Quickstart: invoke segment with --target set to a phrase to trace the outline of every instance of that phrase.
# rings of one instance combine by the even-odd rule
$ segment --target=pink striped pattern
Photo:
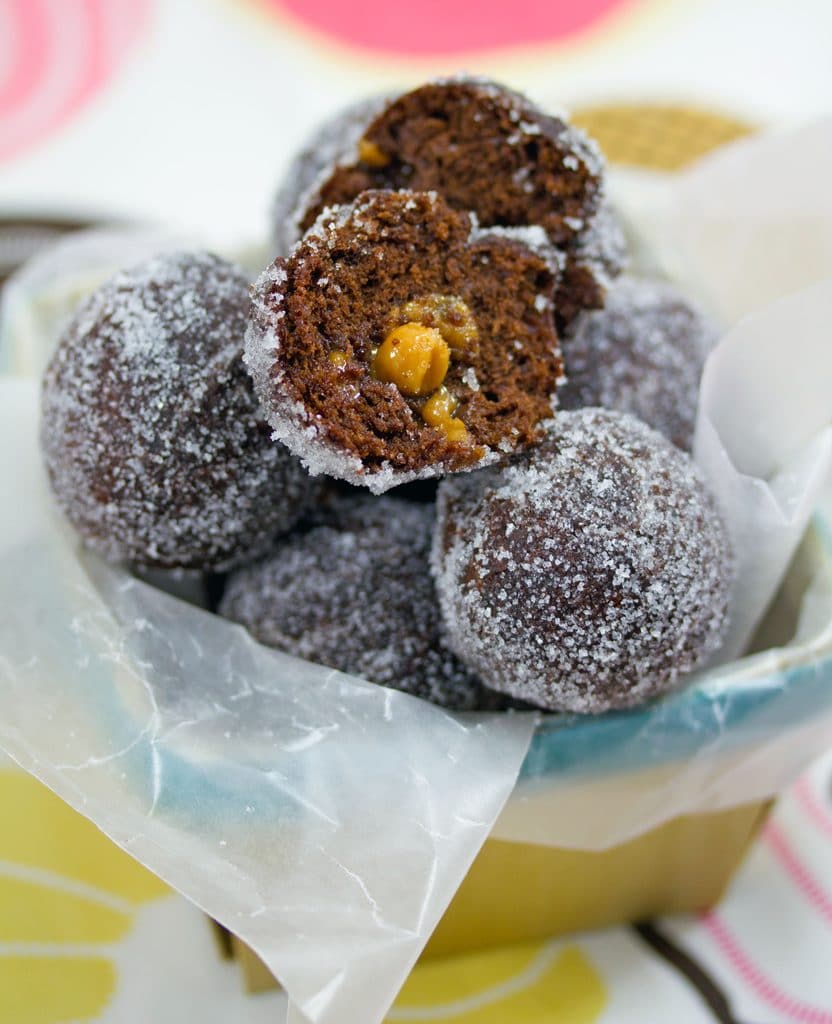
[[[145,28],[152,0],[0,0],[0,29],[6,37],[4,45],[0,45],[0,161],[16,156],[59,129],[93,98],[110,79]]]
[[[803,810],[818,828],[830,838],[832,838],[832,812],[823,806],[814,791],[811,779],[805,774],[794,788],[794,793]]]
[[[742,948],[725,924],[714,912],[702,915],[701,922],[727,961],[745,983],[759,998],[783,1017],[798,1024],[832,1024],[832,1013],[828,1010],[805,1003],[785,992],[762,972]]]
[[[801,862],[798,858],[782,830],[776,823],[770,821],[763,833],[764,839],[792,881],[800,890],[811,904],[828,923],[832,924],[832,901],[818,881]]]

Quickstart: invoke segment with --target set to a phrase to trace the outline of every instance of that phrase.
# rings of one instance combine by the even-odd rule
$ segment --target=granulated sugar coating
[[[306,659],[411,693],[455,710],[499,707],[502,698],[485,690],[449,650],[441,638],[439,609],[428,563],[434,508],[391,498],[339,498],[321,523],[305,533],[288,536],[268,559],[232,574],[219,609],[221,614],[244,625],[258,641]]]
[[[614,217],[596,215],[603,206],[603,159],[594,144],[562,118],[546,114],[521,95],[487,79],[462,76],[429,83],[387,102],[379,112],[351,107],[344,112],[342,127],[331,121],[329,136],[339,140],[334,152],[320,134],[320,144],[309,146],[308,169],[293,168],[293,174],[303,179],[305,188],[296,190],[297,204],[293,213],[285,208],[293,187],[289,178],[276,205],[281,223],[277,229],[284,244],[290,239],[293,224],[299,238],[327,206],[350,202],[361,192],[370,189],[436,190],[455,210],[474,212],[483,226],[540,225],[566,259],[566,272],[560,280],[555,305],[559,326],[580,309],[601,307],[608,279],[619,271],[623,256],[622,237]],[[354,133],[363,117],[367,122],[362,138]],[[328,173],[321,151],[331,152]]]
[[[658,280],[622,277],[611,286],[604,310],[584,313],[571,324],[562,341],[568,380],[558,397],[565,410],[597,405],[634,414],[670,439],[679,447],[689,451],[692,446],[700,381],[706,357],[717,340],[715,325],[673,285]]]
[[[118,274],[82,303],[66,329],[44,376],[42,402],[41,443],[51,484],[59,506],[87,544],[108,559],[161,568],[222,569],[265,551],[276,534],[291,527],[308,505],[317,487],[287,450],[271,441],[241,357],[248,304],[248,277],[238,268],[210,254],[166,254]]]
[[[609,290],[614,287],[616,278],[628,263],[626,238],[617,214],[609,201],[605,199],[587,224],[567,261],[562,283],[556,295],[556,321],[562,334],[567,332],[573,320],[584,310],[590,310],[606,305]]]
[[[545,442],[509,465],[442,481],[432,562],[445,627],[453,649],[487,685],[547,709],[591,713],[632,706],[669,690],[717,649],[725,632],[733,563],[726,532],[702,478],[691,459],[634,417],[600,408],[560,414]]]
[[[380,492],[407,481],[473,468],[538,441],[542,423],[551,417],[563,371],[550,301],[559,270],[559,256],[540,227],[480,229],[472,215],[451,210],[435,193],[377,191],[362,194],[353,204],[328,210],[286,259],[278,258],[255,284],[244,356],[274,436],[286,444],[314,474],[326,474]],[[415,385],[408,368],[401,378],[395,360],[379,363],[379,356],[408,352],[417,361],[430,350],[429,372]]]
[[[367,126],[390,99],[385,94],[359,100],[344,108],[318,126],[289,165],[274,198],[272,206],[272,237],[276,255],[287,255],[304,233],[301,223],[307,207],[317,200],[318,188],[331,174],[335,167],[354,160],[359,142]]]

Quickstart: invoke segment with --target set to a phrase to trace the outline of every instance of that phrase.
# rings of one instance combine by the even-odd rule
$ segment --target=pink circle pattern
[[[0,162],[21,153],[62,127],[106,84],[144,29],[152,0],[0,0]]]
[[[632,6],[634,0],[480,0],[475,5],[468,0],[424,0],[417,5],[379,0],[314,0],[264,0],[275,13],[285,12],[307,27],[348,45],[389,55],[416,58],[445,57],[526,45],[566,40],[594,27],[614,11]]]
[[[146,27],[153,0],[0,0],[0,162],[15,157],[63,127],[106,85]],[[469,0],[426,0],[418,7],[381,0],[354,0],[347,4],[337,0],[261,0],[274,14],[287,14],[304,25],[344,45],[385,54],[392,57],[432,58],[570,39],[597,25],[614,11],[634,5],[635,0],[480,0],[473,15]]]

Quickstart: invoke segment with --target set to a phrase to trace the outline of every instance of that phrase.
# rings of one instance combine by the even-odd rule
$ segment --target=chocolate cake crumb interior
[[[512,226],[539,224],[555,245],[567,245],[597,208],[601,188],[596,154],[575,131],[558,118],[545,115],[522,96],[483,80],[461,79],[428,84],[398,98],[370,123],[356,149],[355,162],[339,165],[321,189],[318,204],[307,211],[302,227],[309,228],[324,207],[349,201],[366,189],[436,190],[454,209],[474,211],[482,224]]]
[[[371,189],[437,191],[454,209],[473,213],[483,227],[538,227],[560,254],[564,267],[555,292],[555,321],[561,330],[583,309],[603,307],[606,290],[627,261],[622,229],[604,193],[604,160],[593,142],[561,116],[548,115],[525,97],[493,81],[481,77],[457,76],[436,80],[397,97],[379,97],[348,107],[315,133],[289,171],[275,199],[273,228],[278,254],[285,255],[326,208],[353,201],[362,191]]]

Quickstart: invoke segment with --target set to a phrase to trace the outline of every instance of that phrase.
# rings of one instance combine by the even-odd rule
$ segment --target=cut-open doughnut
[[[620,227],[603,195],[603,160],[594,145],[563,118],[548,115],[519,94],[486,79],[461,77],[431,82],[387,102],[379,99],[344,111],[343,122],[328,123],[328,136],[317,135],[280,191],[275,206],[280,221],[274,231],[284,246],[307,230],[327,206],[351,202],[360,192],[371,189],[436,190],[454,209],[474,212],[483,226],[541,226],[565,258],[565,272],[560,280],[555,305],[558,324],[566,324],[580,309],[601,307],[607,286],[624,261],[624,244]],[[357,128],[365,118],[363,135]]]
[[[434,193],[374,191],[324,214],[287,258],[279,258],[263,273],[255,286],[245,354],[264,412],[277,437],[299,456],[313,473],[325,473],[381,492],[405,480],[440,475],[485,464],[539,439],[542,422],[551,417],[562,366],[551,301],[559,270],[558,255],[541,229],[481,230],[471,215],[453,210]]]

